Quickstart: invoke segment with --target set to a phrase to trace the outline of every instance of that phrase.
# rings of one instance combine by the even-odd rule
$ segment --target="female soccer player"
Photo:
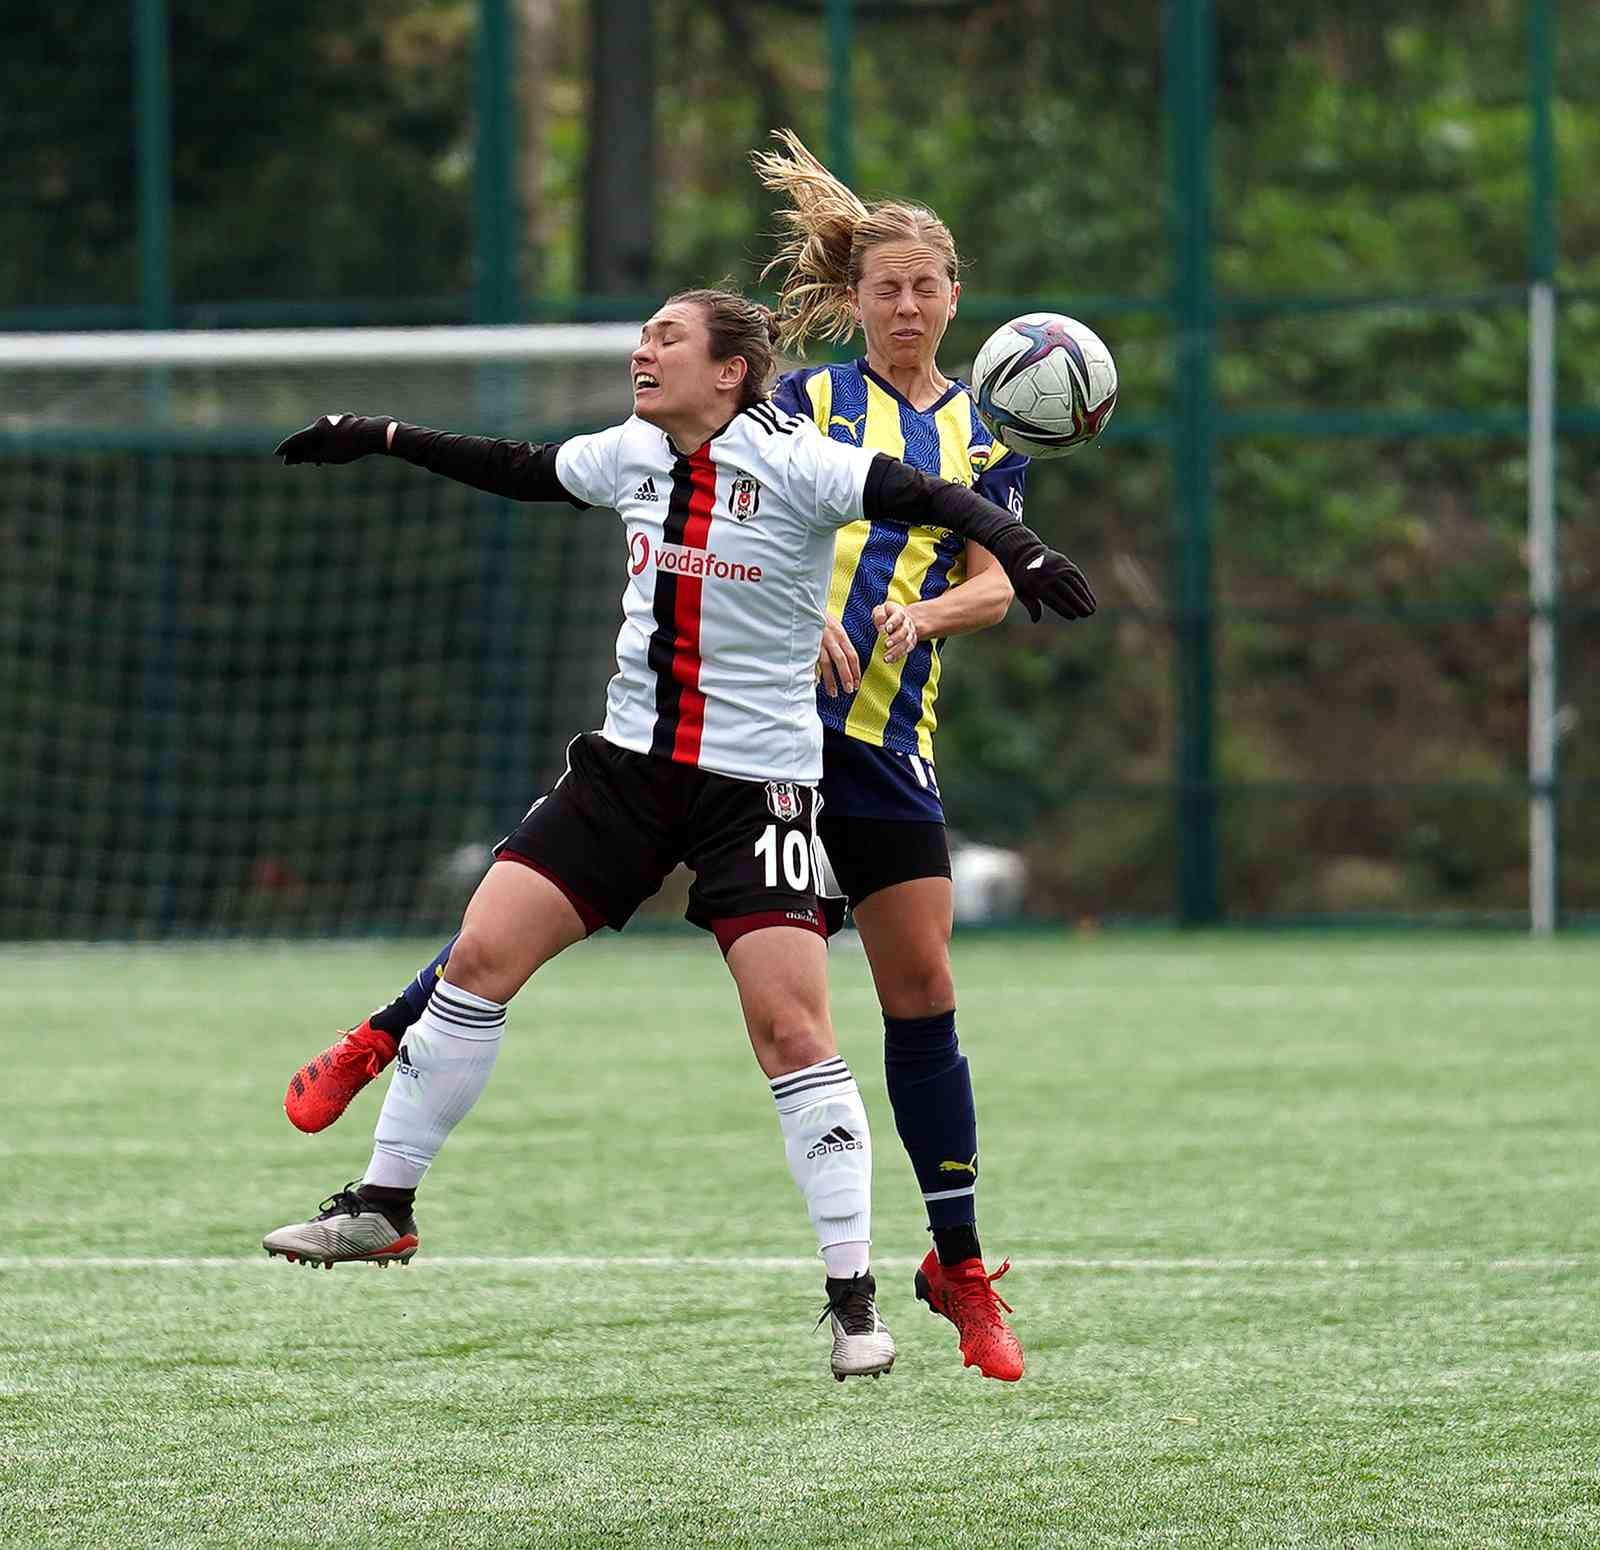
[[[922,1192],[935,1245],[916,1276],[916,1294],[957,1326],[964,1362],[997,1379],[1020,1379],[1024,1355],[991,1284],[1009,1265],[987,1275],[976,1231],[977,1134],[972,1083],[957,1038],[949,946],[953,917],[951,865],[932,748],[942,640],[997,624],[1013,599],[1012,586],[994,556],[923,512],[909,529],[865,519],[840,529],[827,603],[818,703],[825,730],[820,834],[866,950],[884,1019],[887,1088],[898,1130]],[[957,250],[947,226],[928,209],[895,201],[865,205],[788,131],[777,131],[783,150],[752,157],[763,184],[784,196],[788,239],[767,269],[779,277],[780,346],[798,354],[812,337],[844,343],[859,329],[865,336],[865,359],[786,374],[773,394],[778,407],[811,419],[832,441],[891,454],[924,471],[967,486],[1021,516],[1026,461],[994,440],[977,416],[966,385],[940,371],[936,354],[960,296]]]
[[[715,934],[737,986],[753,1048],[773,1090],[791,1172],[805,1197],[826,1266],[835,1377],[889,1371],[895,1347],[877,1312],[870,1266],[870,1139],[859,1091],[834,1042],[826,1001],[825,912],[815,884],[813,852],[822,738],[812,690],[835,529],[857,520],[905,521],[929,512],[997,554],[1031,608],[1084,618],[1095,602],[1080,572],[999,507],[883,455],[830,442],[764,397],[777,328],[767,311],[725,291],[688,291],[669,300],[646,324],[631,360],[634,416],[612,430],[547,446],[445,434],[382,418],[326,415],[279,445],[286,463],[341,463],[384,452],[498,495],[616,508],[628,529],[629,576],[604,729],[573,740],[566,773],[499,846],[396,1065],[363,1181],[334,1194],[314,1219],[267,1234],[266,1251],[309,1262],[408,1260],[417,1248],[414,1193],[445,1138],[476,1101],[493,1067],[510,999],[543,963],[604,924],[620,928],[680,860],[696,871],[687,916]],[[291,1084],[291,1097],[342,1081],[352,1063],[320,1057]]]

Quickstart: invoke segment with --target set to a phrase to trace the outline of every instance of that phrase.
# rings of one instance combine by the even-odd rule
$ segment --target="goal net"
[[[8,819],[0,882],[0,937],[133,936],[244,930],[432,929],[453,923],[495,840],[560,769],[565,739],[596,721],[619,617],[615,524],[550,519],[382,457],[339,468],[285,468],[271,454],[278,438],[324,411],[379,413],[453,429],[552,440],[614,422],[629,412],[625,366],[633,325],[527,328],[0,336],[0,531],[9,560],[0,579],[0,808]]]

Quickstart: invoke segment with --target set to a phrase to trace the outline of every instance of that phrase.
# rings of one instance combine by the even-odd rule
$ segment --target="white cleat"
[[[891,1370],[897,1353],[892,1335],[879,1316],[875,1301],[875,1280],[869,1272],[847,1279],[826,1278],[828,1302],[821,1319],[830,1319],[833,1336],[831,1369],[835,1378],[842,1383],[848,1376],[879,1376]]]
[[[334,1263],[368,1262],[386,1266],[393,1261],[407,1265],[419,1246],[414,1218],[408,1218],[399,1228],[382,1212],[363,1199],[352,1184],[322,1203],[319,1216],[307,1222],[291,1224],[269,1233],[261,1242],[269,1256],[280,1256],[310,1265],[319,1263],[331,1269]]]

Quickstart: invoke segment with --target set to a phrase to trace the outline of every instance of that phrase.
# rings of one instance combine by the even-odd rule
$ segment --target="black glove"
[[[988,500],[966,486],[929,476],[883,453],[873,459],[863,490],[863,511],[870,519],[945,527],[988,550],[1000,564],[1033,621],[1040,622],[1045,607],[1069,619],[1083,619],[1095,613],[1096,599],[1083,573],[1067,557],[1051,549],[1011,511]]]
[[[274,450],[289,465],[306,463],[327,464],[345,464],[372,454],[388,451],[387,433],[393,417],[364,417],[346,413],[322,415],[309,425],[285,438]]]
[[[1045,607],[1069,619],[1087,618],[1096,611],[1096,599],[1083,572],[1069,558],[1045,545],[1038,535],[1016,520],[985,522],[986,531],[971,534],[998,559],[1017,595],[1035,624],[1040,621]]]
[[[1097,602],[1084,574],[1069,558],[1039,543],[1027,556],[1019,556],[1005,567],[1017,596],[1035,623],[1040,621],[1045,607],[1069,619],[1087,618],[1096,611]]]

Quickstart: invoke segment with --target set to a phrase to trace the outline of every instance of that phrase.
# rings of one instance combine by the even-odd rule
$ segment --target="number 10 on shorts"
[[[764,886],[772,890],[779,886],[780,853],[784,884],[792,890],[803,892],[811,890],[813,873],[821,875],[820,860],[814,857],[808,836],[799,829],[791,828],[782,833],[781,843],[779,825],[769,823],[754,846],[754,855],[764,863]]]

